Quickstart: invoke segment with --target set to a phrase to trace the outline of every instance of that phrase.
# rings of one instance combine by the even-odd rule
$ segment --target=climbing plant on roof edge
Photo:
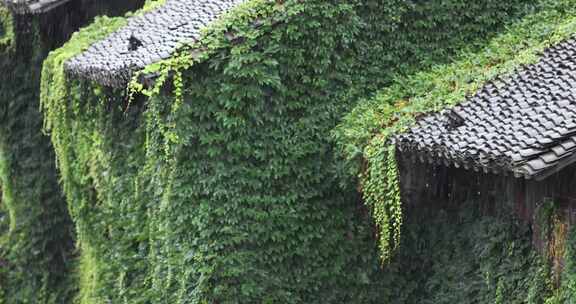
[[[374,97],[361,102],[345,118],[333,133],[342,152],[359,174],[363,196],[368,205],[381,212],[375,213],[375,221],[380,227],[380,246],[384,260],[392,255],[389,245],[389,235],[397,235],[395,226],[390,224],[390,218],[394,219],[401,205],[396,166],[396,150],[390,138],[409,127],[415,122],[415,117],[428,112],[437,111],[464,101],[467,96],[474,93],[485,83],[498,77],[506,76],[522,65],[536,62],[538,56],[545,48],[572,36],[576,31],[575,2],[570,0],[543,1],[541,5],[542,9],[526,17],[487,43],[481,50],[463,52],[453,64],[439,65],[407,77],[399,76],[394,79],[392,85],[382,90]],[[363,168],[359,170],[358,159],[363,159]]]
[[[67,201],[77,229],[80,251],[80,303],[120,302],[139,303],[376,303],[385,283],[373,238],[373,230],[358,199],[355,186],[337,157],[329,137],[330,131],[357,100],[389,82],[395,74],[409,73],[434,62],[444,62],[461,47],[473,47],[512,20],[536,8],[533,1],[484,1],[472,4],[464,1],[444,1],[417,3],[402,1],[276,1],[248,1],[208,28],[196,44],[184,47],[171,59],[152,66],[146,72],[159,72],[155,87],[145,88],[133,82],[131,94],[77,79],[66,79],[63,62],[122,22],[101,18],[47,58],[42,77],[42,105],[45,115],[45,126],[55,146]]]

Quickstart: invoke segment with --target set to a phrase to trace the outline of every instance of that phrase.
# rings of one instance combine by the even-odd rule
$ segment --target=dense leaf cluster
[[[438,62],[446,62],[459,48],[474,48],[511,20],[537,9],[535,1],[405,1],[401,0],[289,1],[254,0],[246,3],[206,31],[204,38],[167,62],[150,67],[159,73],[158,85],[146,90],[137,86],[131,97],[90,83],[65,78],[61,63],[82,49],[83,45],[109,32],[104,20],[80,33],[69,44],[51,55],[44,68],[42,101],[48,129],[56,149],[65,192],[76,227],[80,252],[80,303],[379,303],[388,283],[380,264],[371,226],[343,162],[338,159],[328,134],[360,98],[391,82],[395,75],[404,75]]]
[[[42,134],[42,115],[39,110],[39,93],[41,64],[47,53],[39,39],[37,19],[29,18],[14,18],[14,30],[26,28],[16,39],[11,37],[11,46],[3,49],[0,44],[0,89],[0,182],[2,193],[0,209],[0,303],[50,303],[57,304],[71,301],[75,286],[71,277],[73,241],[72,223],[68,214],[64,197],[60,190],[56,173],[55,156],[48,137]]]
[[[529,303],[570,303],[557,300],[548,261],[535,250],[532,244],[532,231],[524,224],[510,216],[512,210],[506,210],[504,201],[497,204],[501,210],[493,214],[484,214],[478,202],[471,201],[442,208],[432,202],[428,202],[433,208],[421,208],[410,211],[403,230],[403,243],[389,264],[385,275],[386,283],[382,297],[383,303],[416,303],[435,304],[468,303],[508,303],[512,304]]]
[[[41,17],[26,15],[13,16],[6,8],[0,6],[0,110],[0,187],[2,195],[0,201],[0,303],[41,303],[54,304],[71,303],[78,288],[73,271],[76,265],[73,225],[60,185],[55,162],[56,158],[49,137],[43,133],[43,116],[39,108],[42,63],[51,49],[58,46],[81,24],[88,22],[91,15],[105,12],[113,14],[127,10],[126,5],[102,2],[92,6],[82,6],[86,0]],[[75,10],[71,18],[67,9]],[[48,27],[49,20],[58,20]],[[137,5],[137,1],[127,6]]]

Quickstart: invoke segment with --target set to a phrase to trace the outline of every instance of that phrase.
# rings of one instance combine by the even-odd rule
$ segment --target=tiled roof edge
[[[87,50],[73,57],[65,63],[65,70],[68,75],[95,82],[108,87],[121,88],[126,86],[136,72],[142,70],[150,65],[169,58],[175,54],[181,45],[195,42],[201,39],[201,32],[205,29],[241,4],[251,1],[249,0],[166,0],[165,4],[151,11],[129,18],[128,23],[111,34],[106,38],[95,43]],[[160,33],[156,34],[146,28],[157,29]],[[106,47],[111,48],[111,54],[106,53]],[[165,20],[170,19],[169,25]]]

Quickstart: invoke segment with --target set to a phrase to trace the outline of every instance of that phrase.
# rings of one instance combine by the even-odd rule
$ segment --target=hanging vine
[[[366,164],[360,175],[361,188],[366,203],[373,208],[374,221],[379,227],[380,246],[382,259],[386,261],[390,259],[399,242],[401,218],[402,218],[398,175],[392,138],[413,124],[416,117],[425,113],[438,111],[463,101],[489,81],[498,77],[504,77],[523,65],[536,62],[539,54],[547,47],[570,37],[576,33],[575,2],[571,0],[546,3],[544,10],[528,16],[492,40],[480,51],[462,53],[454,64],[433,67],[430,71],[420,72],[412,76],[395,78],[394,84],[378,93],[375,98],[361,102],[351,113],[346,116],[343,123],[338,126],[333,134],[348,159],[355,161],[360,154]]]
[[[78,231],[81,254],[79,303],[185,303],[191,301],[201,303],[339,303],[343,302],[378,303],[385,283],[370,230],[357,205],[355,187],[349,182],[339,184],[343,166],[335,156],[329,133],[358,98],[391,81],[391,74],[414,71],[432,63],[443,62],[460,49],[478,43],[532,9],[533,1],[484,1],[477,3],[450,0],[414,5],[405,1],[287,1],[249,0],[205,30],[197,43],[181,47],[172,58],[150,66],[141,73],[158,75],[153,86],[145,87],[134,78],[127,93],[75,79],[67,79],[62,67],[64,61],[126,21],[99,18],[94,25],[82,31],[47,60],[43,74],[42,103],[46,119],[45,126],[56,148],[66,195]],[[383,172],[393,180],[398,179],[393,150],[386,145],[387,136],[374,141],[372,155],[382,161],[369,163],[374,170],[365,175],[366,197],[389,232],[381,235],[380,247],[391,252],[398,248],[402,218],[397,183],[368,184]],[[413,24],[414,18],[422,18],[422,23]]]

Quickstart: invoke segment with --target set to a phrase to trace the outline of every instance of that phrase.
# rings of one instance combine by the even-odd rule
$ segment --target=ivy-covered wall
[[[375,1],[254,1],[247,2],[207,31],[203,39],[170,60],[149,68],[161,72],[156,87],[146,90],[134,84],[134,96],[65,77],[61,64],[93,39],[110,31],[106,24],[122,24],[121,20],[101,19],[47,59],[43,74],[42,99],[47,128],[54,143],[68,203],[77,230],[80,253],[81,303],[380,303],[388,285],[376,248],[372,228],[345,163],[337,157],[329,133],[360,96],[366,96],[395,77],[447,60],[461,48],[477,48],[485,39],[519,17],[542,8],[536,1]]]
[[[42,134],[42,116],[38,110],[39,90],[39,79],[41,63],[46,51],[41,48],[38,31],[39,22],[26,18],[14,18],[14,44],[0,56],[0,70],[4,71],[0,77],[0,183],[2,187],[2,209],[6,225],[0,237],[0,257],[2,264],[0,271],[0,288],[2,292],[0,299],[3,303],[64,303],[69,302],[75,288],[68,275],[72,265],[73,238],[71,221],[67,214],[65,202],[59,190],[52,149],[48,138]]]
[[[0,207],[0,303],[71,303],[78,286],[73,271],[76,263],[73,226],[68,213],[64,197],[60,189],[53,149],[49,138],[42,133],[43,119],[39,110],[40,78],[43,60],[51,49],[59,46],[78,28],[89,21],[95,14],[106,13],[117,14],[137,4],[138,0],[120,9],[117,4],[111,5],[101,2],[97,5],[88,1],[75,1],[44,15],[36,16],[12,16],[8,10],[0,5],[0,103],[0,188],[2,192]]]
[[[532,245],[531,229],[511,216],[512,211],[501,208],[492,214],[488,214],[480,208],[477,201],[457,202],[450,206],[444,206],[427,201],[416,209],[409,210],[409,215],[404,222],[402,245],[391,259],[384,274],[386,284],[381,295],[382,303],[415,303],[438,304],[467,303],[496,303],[500,304],[543,303],[555,296],[555,287],[551,277],[550,268],[546,259],[539,255]],[[565,303],[551,301],[546,303]],[[497,204],[500,208],[506,204]]]

